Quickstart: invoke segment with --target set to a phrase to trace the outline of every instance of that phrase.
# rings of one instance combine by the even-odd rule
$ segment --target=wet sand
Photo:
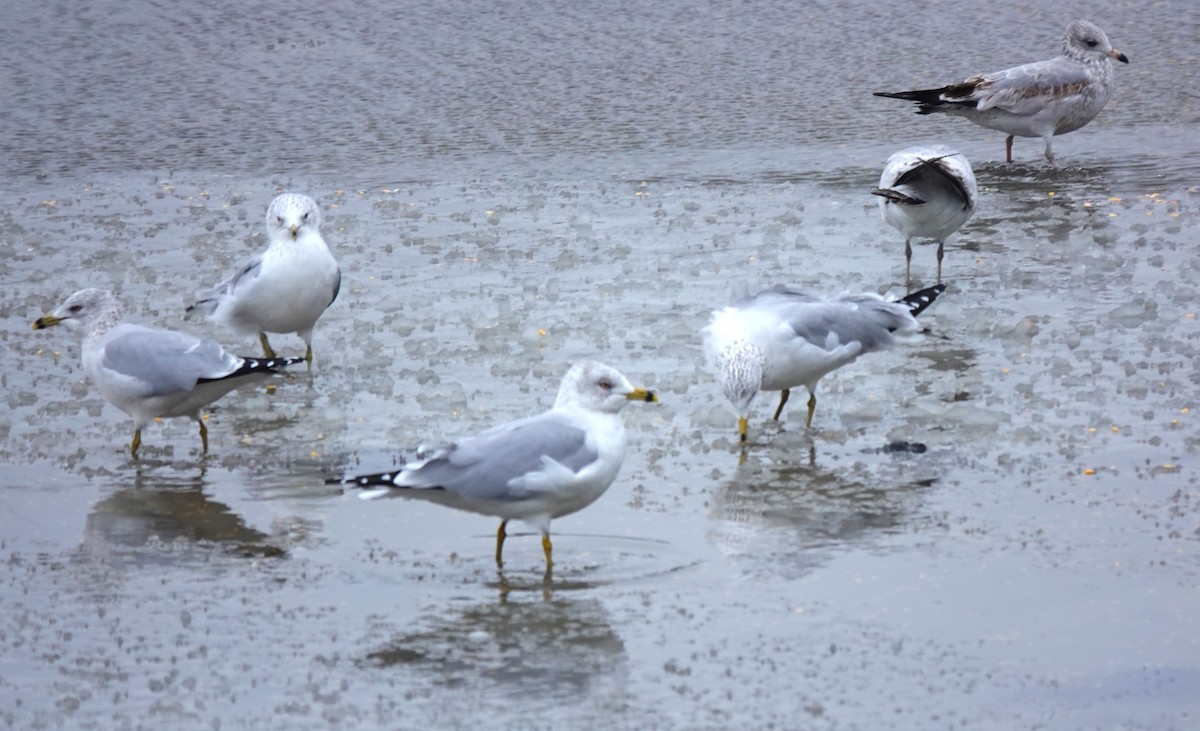
[[[331,27],[261,39],[189,14],[177,50],[146,83],[191,94],[225,86],[229,102],[180,111],[169,93],[160,106],[128,115],[126,136],[99,122],[121,119],[119,94],[96,123],[24,128],[8,141],[0,210],[4,478],[0,478],[0,725],[13,728],[768,728],[1189,728],[1200,711],[1197,473],[1198,128],[1165,69],[1197,52],[1194,15],[1183,4],[1095,18],[1134,63],[1119,69],[1117,97],[1093,124],[1054,143],[1063,168],[1045,168],[1037,141],[1017,141],[1018,164],[1003,165],[1003,137],[958,120],[921,118],[868,92],[1043,57],[1056,48],[1060,9],[1013,16],[961,4],[942,15],[895,19],[895,43],[861,41],[870,11],[851,4],[822,17],[843,35],[821,33],[816,18],[789,31],[787,8],[708,10],[729,28],[708,38],[701,9],[657,5],[638,28],[563,9],[521,22],[507,6],[404,12],[389,26],[366,27],[371,8],[286,21]],[[313,195],[345,275],[339,299],[316,327],[314,367],[226,397],[210,411],[208,457],[186,419],[151,425],[136,464],[126,454],[133,424],[87,384],[69,332],[31,332],[31,322],[81,286],[113,288],[136,320],[202,333],[250,355],[257,343],[180,317],[192,296],[263,246],[262,211],[283,188]],[[703,359],[699,332],[711,311],[743,289],[784,281],[821,292],[902,290],[903,241],[880,221],[870,190],[890,152],[922,139],[951,143],[971,158],[981,187],[979,212],[946,246],[944,297],[922,318],[929,331],[823,379],[812,431],[797,393],[779,426],[761,401],[742,462],[732,414]],[[625,411],[630,451],[618,482],[591,508],[554,523],[556,570],[544,583],[538,537],[523,529],[508,541],[503,573],[492,562],[495,521],[415,501],[364,502],[321,483],[345,469],[385,468],[423,442],[466,433],[548,408],[569,362],[595,356],[660,392],[661,405]],[[285,99],[261,96],[267,79],[288,78],[272,53],[318,75],[313,115],[289,148],[258,127],[283,128]],[[47,41],[26,53],[28,111],[63,109],[72,91],[39,79],[57,47]],[[254,78],[224,77],[215,66],[178,76],[189,61],[224,48],[231,68],[245,55],[266,64]],[[100,22],[88,44],[100,44],[122,16],[64,20],[67,39]],[[452,65],[456,21],[487,39]],[[935,247],[916,246],[913,278],[932,283]],[[946,30],[964,17],[995,24],[994,33]],[[283,354],[302,353],[299,337],[272,338]],[[353,92],[366,112],[347,115],[337,99]],[[854,86],[827,105],[825,79]],[[395,85],[372,106],[369,90],[391,74]],[[100,74],[97,87],[122,90],[126,82]],[[669,96],[708,81],[707,95]],[[384,53],[392,33],[409,42]]]

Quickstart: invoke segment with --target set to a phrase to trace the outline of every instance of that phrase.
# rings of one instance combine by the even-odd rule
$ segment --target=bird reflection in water
[[[528,697],[556,701],[576,700],[601,693],[621,693],[628,678],[628,659],[624,642],[612,627],[603,603],[597,600],[569,600],[544,594],[541,600],[511,601],[502,593],[500,601],[440,608],[434,616],[418,619],[419,629],[398,633],[363,659],[362,664],[377,667],[407,667],[420,670],[420,677],[445,686],[466,687],[482,692],[494,692],[510,698]]]
[[[924,472],[920,478],[913,478],[913,460],[922,457],[922,445],[906,444],[889,445],[876,451],[894,458],[899,473],[877,460],[826,460],[832,467],[819,463],[810,440],[801,434],[775,439],[770,453],[741,463],[733,477],[714,494],[710,512],[718,521],[709,532],[709,539],[724,552],[773,573],[801,576],[826,560],[828,552],[816,549],[841,547],[874,538],[883,533],[913,529],[914,504],[936,480]]]
[[[287,555],[276,538],[248,526],[243,518],[225,504],[210,498],[206,491],[203,471],[193,477],[170,477],[154,474],[146,474],[138,470],[132,486],[118,488],[96,503],[86,521],[84,545],[97,554],[138,556],[141,561],[151,557],[138,550],[150,545],[169,547],[205,545],[220,546],[233,555],[250,558],[273,558]]]

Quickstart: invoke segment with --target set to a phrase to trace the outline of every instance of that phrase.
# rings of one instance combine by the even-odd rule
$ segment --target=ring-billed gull
[[[198,311],[241,335],[257,333],[266,358],[275,358],[275,353],[267,340],[267,333],[297,333],[306,344],[305,361],[312,363],[312,333],[316,322],[337,297],[341,279],[340,270],[320,231],[322,216],[316,202],[303,194],[285,193],[276,197],[268,207],[266,218],[269,244],[266,250],[249,261],[233,276],[215,286],[198,301],[187,308],[188,315]]]
[[[134,418],[135,428],[130,452],[135,459],[141,442],[141,431],[152,419],[186,416],[198,422],[203,452],[208,450],[207,427],[198,412],[235,388],[276,372],[279,368],[303,362],[301,358],[268,359],[242,358],[225,352],[216,342],[175,331],[122,323],[122,309],[117,299],[107,290],[85,289],[72,294],[59,308],[32,323],[35,330],[61,325],[82,333],[82,363],[85,371],[107,401]]]
[[[547,572],[552,564],[552,547],[549,532],[550,520],[581,510],[597,500],[615,480],[625,455],[625,429],[619,413],[629,401],[657,402],[655,393],[634,386],[616,369],[590,360],[573,365],[563,378],[553,407],[543,414],[505,423],[469,437],[431,446],[422,446],[417,453],[417,460],[396,471],[330,480],[330,484],[346,484],[368,489],[359,495],[365,499],[389,497],[419,498],[466,511],[499,517],[495,558],[500,567],[507,523],[515,519],[531,524],[541,532]]]
[[[877,188],[871,192],[880,198],[878,202],[883,221],[905,235],[906,289],[909,285],[912,253],[911,242],[914,238],[934,239],[937,243],[937,282],[941,282],[944,240],[959,229],[972,215],[976,207],[977,184],[969,161],[958,151],[943,145],[911,146],[894,154],[888,160]]]
[[[1076,20],[1067,25],[1062,42],[1062,54],[1056,58],[974,76],[960,82],[936,88],[898,92],[875,92],[876,96],[896,98],[918,102],[918,114],[943,112],[965,117],[976,124],[1006,133],[1006,161],[1012,163],[1012,144],[1015,136],[1040,137],[1045,141],[1045,157],[1053,165],[1052,137],[1079,129],[1091,121],[1103,108],[1111,96],[1113,84],[1113,60],[1129,63],[1125,54],[1113,49],[1105,33],[1090,21]]]
[[[706,332],[706,351],[715,367],[724,392],[737,413],[739,438],[744,443],[748,437],[748,417],[761,391],[781,391],[781,399],[773,418],[778,422],[793,387],[804,385],[810,393],[805,427],[811,427],[816,404],[815,388],[821,377],[856,360],[861,355],[892,346],[895,332],[907,333],[917,330],[916,318],[947,288],[943,284],[916,292],[894,301],[873,293],[842,295],[828,300],[810,296],[781,284],[738,300],[732,305],[715,311]]]

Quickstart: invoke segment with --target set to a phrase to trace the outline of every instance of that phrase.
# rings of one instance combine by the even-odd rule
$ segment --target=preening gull
[[[778,422],[793,387],[804,385],[810,393],[805,427],[811,427],[816,404],[815,388],[821,377],[856,360],[861,355],[890,347],[894,342],[893,333],[916,331],[916,319],[946,288],[944,284],[916,292],[894,301],[873,293],[842,295],[828,300],[814,297],[778,284],[714,312],[706,333],[705,349],[716,370],[721,387],[737,413],[740,441],[748,441],[748,417],[761,391],[781,391],[781,399],[773,418]]]
[[[871,192],[879,198],[878,204],[883,220],[904,235],[906,264],[905,285],[909,287],[912,252],[911,242],[914,238],[935,240],[937,244],[937,282],[941,282],[944,240],[959,229],[974,213],[977,197],[977,184],[969,161],[958,151],[943,145],[912,146],[890,156],[880,179],[879,186]]]

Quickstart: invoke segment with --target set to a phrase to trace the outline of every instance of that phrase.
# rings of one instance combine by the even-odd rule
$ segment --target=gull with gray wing
[[[198,423],[204,453],[208,450],[207,429],[199,410],[236,388],[275,373],[280,368],[302,362],[301,358],[266,359],[244,358],[229,354],[216,342],[183,333],[122,322],[122,308],[111,292],[99,289],[84,289],[73,294],[52,313],[42,316],[33,323],[34,330],[63,325],[82,334],[82,363],[85,371],[107,401],[134,418],[135,429],[131,447],[132,457],[137,458],[143,428],[155,418],[188,417]]]
[[[267,339],[267,333],[297,333],[306,345],[305,360],[311,365],[313,354],[311,343],[313,330],[317,321],[338,296],[341,280],[341,272],[320,231],[322,217],[318,205],[308,196],[285,192],[276,197],[267,208],[266,221],[269,242],[268,248],[241,267],[236,274],[216,285],[199,300],[187,308],[188,317],[198,312],[242,335],[257,333],[266,358],[275,358],[275,353]]]
[[[943,145],[924,145],[910,147],[893,154],[888,161],[873,195],[879,196],[878,204],[883,220],[904,235],[906,264],[905,287],[909,288],[913,238],[937,241],[937,283],[941,281],[945,239],[959,229],[974,213],[977,196],[977,184],[969,161],[958,151]]]
[[[875,92],[876,96],[895,98],[917,102],[917,114],[946,113],[964,117],[978,125],[1006,133],[1006,161],[1012,163],[1012,145],[1015,136],[1043,138],[1046,158],[1052,166],[1056,163],[1052,148],[1052,137],[1077,130],[1089,123],[1106,105],[1113,91],[1113,59],[1128,64],[1126,55],[1114,49],[1105,33],[1092,22],[1077,19],[1067,25],[1062,40],[1062,53],[1055,58],[973,76],[962,81],[935,88],[896,92]]]
[[[859,356],[891,347],[894,333],[908,333],[917,330],[916,316],[928,308],[947,287],[941,284],[892,301],[874,293],[846,294],[830,299],[818,298],[779,284],[714,312],[706,332],[705,347],[726,397],[737,411],[739,439],[745,443],[748,438],[748,418],[761,391],[781,391],[781,399],[773,417],[778,422],[793,387],[804,385],[810,394],[805,428],[811,427],[816,404],[815,389],[819,380],[829,373],[855,361]]]
[[[400,497],[422,499],[466,511],[499,517],[495,556],[497,566],[502,566],[502,552],[510,519],[524,521],[539,529],[548,573],[552,564],[552,547],[549,531],[551,520],[577,512],[597,500],[615,480],[624,458],[626,438],[620,412],[629,401],[656,402],[654,393],[634,386],[617,370],[592,360],[574,365],[563,378],[553,407],[543,414],[505,423],[477,434],[433,446],[422,446],[417,453],[417,460],[396,471],[335,479],[328,482],[364,488],[360,498]]]

